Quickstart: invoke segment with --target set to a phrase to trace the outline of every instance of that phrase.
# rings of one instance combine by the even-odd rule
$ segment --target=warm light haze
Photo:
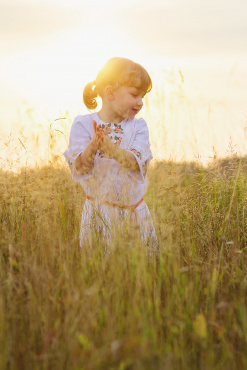
[[[222,155],[227,152],[230,136],[239,153],[247,154],[245,143],[247,104],[247,49],[246,45],[247,27],[246,19],[247,3],[242,0],[217,1],[187,0],[162,1],[130,0],[118,3],[112,1],[32,0],[0,0],[0,40],[1,44],[0,57],[0,133],[4,139],[12,132],[14,136],[22,126],[24,135],[38,131],[38,127],[48,128],[51,123],[67,114],[71,122],[75,115],[88,113],[82,102],[82,91],[86,83],[95,79],[99,70],[110,57],[117,56],[126,57],[140,63],[150,72],[154,87],[148,98],[148,109],[144,108],[141,115],[146,115],[156,156],[191,159],[196,156],[201,156],[205,159],[211,157],[213,145]],[[161,145],[164,149],[163,155],[153,132],[164,129]],[[179,84],[183,88],[184,100],[178,99]],[[161,99],[161,94],[166,94],[164,105]],[[158,96],[159,102],[156,106]]]

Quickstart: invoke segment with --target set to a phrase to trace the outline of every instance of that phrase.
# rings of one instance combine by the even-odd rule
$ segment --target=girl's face
[[[114,92],[114,99],[112,102],[112,106],[116,114],[118,114],[121,118],[126,119],[133,119],[138,112],[140,111],[143,105],[143,97],[145,96],[145,92],[135,87],[121,86],[116,90]]]

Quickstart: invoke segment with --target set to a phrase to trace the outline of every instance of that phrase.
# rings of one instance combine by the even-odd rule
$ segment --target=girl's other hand
[[[113,152],[115,147],[112,141],[108,135],[108,132],[106,127],[105,126],[103,133],[101,129],[101,135],[99,143],[100,149],[100,150],[109,155],[111,155]]]
[[[99,148],[100,144],[100,143],[103,139],[102,130],[101,125],[97,126],[97,124],[95,120],[92,120],[93,125],[94,133],[92,140],[97,146],[97,150]]]
[[[92,120],[93,125],[94,133],[96,133],[97,125],[96,121],[94,120]]]

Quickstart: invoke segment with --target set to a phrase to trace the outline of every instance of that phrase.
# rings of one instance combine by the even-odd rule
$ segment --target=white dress
[[[156,235],[150,213],[145,201],[140,202],[147,190],[148,184],[146,175],[152,155],[150,148],[149,133],[147,125],[144,119],[123,120],[119,124],[113,123],[106,123],[101,120],[96,112],[85,115],[80,115],[75,118],[71,128],[68,149],[63,153],[70,168],[73,180],[80,183],[86,194],[90,200],[86,199],[82,213],[80,234],[79,238],[81,247],[93,247],[95,240],[95,231],[100,239],[104,239],[109,247],[112,236],[117,230],[125,237],[127,232],[134,230],[139,233],[143,242],[150,251],[158,250],[158,244]],[[113,159],[104,157],[104,153],[97,151],[91,173],[84,175],[80,175],[75,168],[75,161],[79,155],[86,147],[91,140],[94,132],[92,120],[96,121],[97,125],[101,124],[103,128],[107,126],[108,134],[112,141],[124,149],[131,152],[135,157],[139,165],[139,172],[134,173],[124,168],[120,163]],[[141,203],[133,210],[129,207],[137,204],[139,202]]]

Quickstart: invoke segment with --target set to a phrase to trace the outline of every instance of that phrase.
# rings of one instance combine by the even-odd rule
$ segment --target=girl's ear
[[[105,94],[108,99],[110,100],[114,100],[115,94],[114,95],[114,90],[112,85],[107,85],[109,86],[106,86],[105,90]]]

